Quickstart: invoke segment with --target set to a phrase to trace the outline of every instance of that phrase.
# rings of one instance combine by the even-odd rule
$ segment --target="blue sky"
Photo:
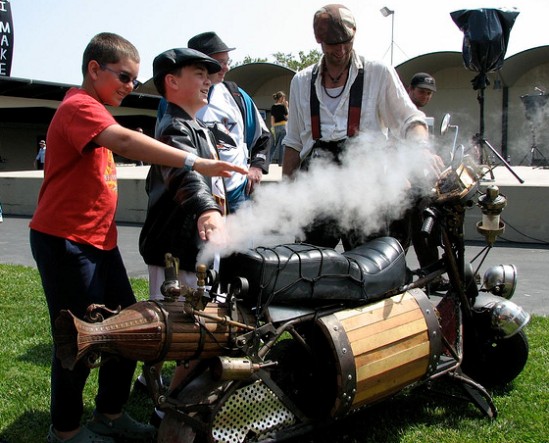
[[[213,0],[205,1],[173,0],[149,1],[141,0],[11,0],[14,28],[14,52],[11,76],[78,85],[81,81],[80,65],[83,50],[93,35],[105,31],[118,33],[133,42],[141,54],[140,80],[144,81],[151,77],[152,61],[157,54],[167,49],[185,46],[190,37],[203,31],[216,31],[229,46],[238,48],[230,54],[233,60],[240,61],[246,56],[270,58],[274,52],[294,53],[319,49],[312,32],[312,16],[318,8],[326,4],[327,0]],[[549,44],[548,22],[549,12],[549,0],[514,0],[514,4],[503,1],[388,0],[384,1],[348,0],[342,2],[352,10],[357,21],[355,49],[367,58],[390,61],[391,17],[384,18],[379,10],[385,6],[395,11],[393,61],[397,64],[421,54],[438,51],[461,51],[463,35],[450,18],[449,12],[461,9],[475,9],[483,7],[517,7],[520,12],[512,31],[507,56],[529,48]]]

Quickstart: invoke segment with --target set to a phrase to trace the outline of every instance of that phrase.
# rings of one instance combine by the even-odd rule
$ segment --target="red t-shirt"
[[[82,89],[72,88],[67,93],[63,101],[56,112],[48,129],[47,138],[48,153],[44,170],[44,181],[41,187],[36,210],[29,226],[35,230],[81,243],[88,244],[103,250],[113,249],[117,244],[117,232],[114,218],[117,205],[117,182],[116,169],[112,153],[109,149],[94,144],[92,139],[108,127],[117,123],[104,106]]]

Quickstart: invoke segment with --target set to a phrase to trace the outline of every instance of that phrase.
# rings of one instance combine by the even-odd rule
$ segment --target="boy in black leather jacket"
[[[151,298],[161,297],[159,289],[163,281],[164,255],[169,252],[180,260],[180,268],[188,274],[183,276],[182,284],[196,285],[195,265],[201,241],[210,240],[217,234],[223,235],[225,207],[225,190],[222,179],[206,177],[192,170],[190,165],[180,168],[169,168],[152,165],[147,179],[146,188],[149,199],[147,215],[140,237],[140,252],[149,267]],[[217,158],[216,141],[210,131],[202,126],[195,118],[196,112],[205,104],[210,85],[209,74],[220,70],[220,65],[213,59],[195,50],[182,48],[167,51],[156,57],[153,63],[153,75],[155,86],[168,102],[167,110],[157,126],[155,137],[168,145],[181,149],[203,158]]]
[[[151,299],[163,299],[160,289],[164,279],[164,255],[169,252],[180,261],[179,281],[185,286],[196,287],[197,278],[195,271],[197,257],[202,241],[223,241],[225,233],[224,218],[226,211],[225,186],[222,178],[210,178],[192,170],[192,162],[188,161],[183,168],[172,168],[153,165],[146,180],[146,189],[149,199],[146,219],[140,235],[139,250],[149,268],[149,290]],[[168,103],[166,111],[157,125],[155,137],[165,143],[193,154],[197,158],[218,158],[215,139],[212,133],[195,119],[196,112],[207,103],[207,97],[211,82],[208,75],[222,69],[217,61],[195,50],[183,48],[166,51],[155,58],[153,65],[153,75],[155,86]],[[173,387],[184,372],[181,365],[174,376]],[[159,418],[153,414],[151,423],[158,424]],[[136,383],[143,382],[142,375]]]

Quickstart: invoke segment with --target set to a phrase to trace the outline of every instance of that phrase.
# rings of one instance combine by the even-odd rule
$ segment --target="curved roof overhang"
[[[283,66],[271,63],[251,63],[249,64],[241,65],[232,69],[226,74],[225,78],[236,83],[246,91],[249,95],[254,96],[267,79],[274,79],[276,78],[284,80],[289,84],[295,73],[293,70]]]
[[[500,72],[503,83],[506,86],[513,86],[524,74],[540,65],[543,65],[549,63],[549,45],[529,49],[513,55],[506,59]]]
[[[432,75],[436,78],[439,71],[444,69],[464,67],[463,63],[462,54],[456,51],[445,51],[441,52],[437,52],[421,55],[406,61],[396,67],[397,72],[406,86],[414,74],[418,72],[426,72]]]

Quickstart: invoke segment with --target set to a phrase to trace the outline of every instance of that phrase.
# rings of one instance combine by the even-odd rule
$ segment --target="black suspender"
[[[313,69],[311,81],[310,102],[311,118],[312,136],[313,140],[317,140],[321,138],[320,120],[319,109],[319,101],[316,93],[315,82],[318,75],[319,67],[319,63],[317,63]]]
[[[352,137],[358,134],[360,127],[360,120],[362,99],[364,84],[364,67],[361,67],[356,78],[350,89],[348,118],[347,127],[347,136]],[[315,82],[318,76],[319,64],[317,63],[313,69],[311,81],[310,103],[312,136],[313,140],[319,140],[321,137],[319,101],[316,93]],[[364,65],[364,59],[361,57],[362,64]]]

